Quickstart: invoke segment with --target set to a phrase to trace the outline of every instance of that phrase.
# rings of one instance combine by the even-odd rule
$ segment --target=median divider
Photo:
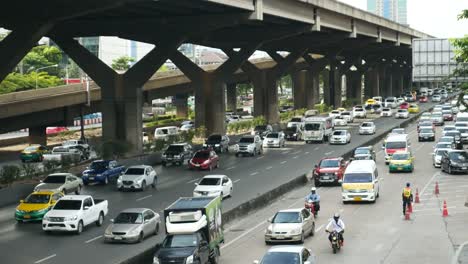
[[[250,200],[239,205],[232,209],[223,212],[223,224],[226,224],[249,214],[270,204],[281,197],[281,196],[298,187],[302,187],[312,181],[312,171],[308,172],[308,173],[300,175],[285,183]],[[365,146],[377,144],[380,141],[395,128],[406,127],[413,123],[421,116],[423,112],[431,111],[433,107],[431,107],[424,111],[412,116],[398,125],[396,125],[382,132],[359,146]],[[119,263],[121,264],[129,264],[152,263],[153,258],[155,251],[155,246],[151,246],[150,248],[145,249],[128,259]],[[354,149],[350,150],[342,155],[345,159],[349,159],[353,155]]]

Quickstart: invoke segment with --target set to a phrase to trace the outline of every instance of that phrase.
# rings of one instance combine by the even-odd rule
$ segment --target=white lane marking
[[[139,201],[152,197],[152,195],[147,195],[147,196],[136,199],[136,201]]]
[[[315,232],[319,232],[324,226],[324,224],[320,225],[317,229],[316,227]]]
[[[98,236],[89,240],[88,240],[84,243],[89,243],[101,238],[102,237],[104,236],[101,235],[99,236]]]
[[[291,151],[285,151],[283,152],[281,153],[283,154],[287,154]]]
[[[190,181],[187,182],[187,184],[189,184],[195,182],[199,180],[199,178],[195,178],[197,179],[194,179]]]
[[[329,155],[333,153],[335,151],[332,151],[325,153],[325,155]]]
[[[260,156],[260,157],[255,158],[258,160],[264,158],[264,156]]]
[[[283,161],[281,162],[280,163],[280,164],[284,164],[288,161]]]
[[[240,181],[242,179],[237,179],[232,182],[235,183],[236,183]]]
[[[236,168],[237,167],[233,166],[226,169],[227,170],[231,170]]]
[[[319,148],[320,147],[315,147],[314,150],[318,150]]]
[[[436,176],[440,174],[441,173],[435,173],[432,177],[426,184],[421,191],[421,194],[419,195],[423,195],[426,190],[432,182]]]
[[[459,257],[465,246],[468,245],[468,241],[466,241],[460,245],[455,254],[455,255],[452,260],[451,264],[458,264],[459,262]]]
[[[305,154],[309,154],[309,152],[305,152]]]
[[[273,168],[274,167],[270,166],[265,169],[268,170],[269,170]]]
[[[376,251],[380,251],[383,247],[383,245],[384,244],[381,243],[377,244],[374,250]]]
[[[36,264],[41,263],[52,258],[56,257],[58,255],[54,254],[49,256],[34,262]]]
[[[261,222],[257,225],[248,230],[239,236],[227,243],[222,246],[221,249],[225,248],[231,245],[236,242],[240,239],[247,235],[251,232],[260,227],[267,224],[266,220],[265,222]]]
[[[438,207],[437,208],[433,208],[421,209],[413,210],[413,212],[427,211],[436,210],[440,211],[442,209]],[[457,207],[455,206],[450,206],[452,207],[447,207],[447,209],[452,209]]]
[[[260,172],[254,172],[249,175],[252,176],[259,174],[258,173]]]
[[[295,159],[299,158],[299,156],[294,156],[293,159]]]
[[[297,151],[292,153],[293,155],[301,153],[303,151]]]

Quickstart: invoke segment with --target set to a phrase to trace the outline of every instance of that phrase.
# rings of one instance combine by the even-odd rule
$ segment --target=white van
[[[167,126],[169,127],[164,127],[156,128],[154,134],[154,139],[157,140],[161,139],[166,140],[169,135],[177,135],[179,131],[178,132],[179,128],[175,126]]]
[[[410,147],[409,139],[407,134],[390,134],[385,141],[383,148],[384,148],[385,154],[385,163],[388,164],[394,152],[401,151],[408,152]]]
[[[468,122],[468,113],[466,112],[459,112],[456,116],[456,117],[455,121],[458,122]]]
[[[383,99],[382,96],[375,96],[373,97],[372,98],[372,99],[380,103],[383,103]]]
[[[354,201],[356,202],[365,201],[375,202],[379,195],[380,187],[377,167],[375,161],[371,160],[353,160],[347,167],[344,173],[342,184],[342,199],[343,203]]]
[[[328,140],[329,136],[332,134],[334,126],[334,117],[321,117],[310,117],[305,119],[303,133],[303,140],[308,143],[315,141],[319,141],[323,143],[324,141]]]
[[[384,107],[395,108],[397,107],[397,98],[395,97],[390,97],[386,98],[384,103]]]

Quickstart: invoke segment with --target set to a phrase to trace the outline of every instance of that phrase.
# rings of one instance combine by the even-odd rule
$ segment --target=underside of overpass
[[[84,0],[79,2],[67,0],[51,0],[44,3],[17,0],[11,4],[10,12],[0,17],[0,26],[13,31],[0,43],[0,81],[10,72],[41,37],[47,36],[56,42],[101,88],[101,108],[103,115],[103,137],[107,140],[123,140],[132,144],[136,153],[142,151],[141,126],[143,86],[168,58],[190,79],[195,98],[196,126],[206,126],[208,133],[225,131],[224,121],[226,81],[240,68],[254,85],[254,115],[264,115],[269,123],[279,122],[278,108],[277,81],[284,74],[294,72],[297,96],[306,98],[300,105],[308,107],[314,100],[313,95],[317,93],[317,76],[320,71],[325,77],[324,102],[334,106],[341,106],[342,76],[346,76],[349,81],[350,96],[359,94],[359,82],[365,74],[366,86],[365,90],[370,95],[393,94],[404,89],[405,78],[410,74],[411,42],[413,38],[427,37],[427,35],[368,13],[334,1],[306,0],[159,0]],[[155,48],[126,72],[122,74],[116,73],[77,42],[76,37],[113,36],[155,44]],[[192,62],[176,49],[183,43],[192,43],[222,49],[230,59],[213,71],[207,72]],[[266,51],[276,62],[275,66],[266,70],[261,70],[247,60],[256,49]],[[293,70],[298,58],[307,61],[308,68],[297,72]],[[320,54],[322,58],[312,58],[309,54]],[[283,58],[278,51],[285,51],[289,54]]]

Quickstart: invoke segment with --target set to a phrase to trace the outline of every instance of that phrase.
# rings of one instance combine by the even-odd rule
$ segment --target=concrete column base
[[[279,116],[277,82],[276,78],[268,76],[267,71],[261,70],[256,76],[253,80],[254,90],[254,116],[263,116],[269,124],[277,124],[280,120]]]
[[[306,90],[306,108],[309,109],[313,109],[315,105],[319,103],[320,99],[320,72],[311,70],[309,70],[308,73],[308,84]]]
[[[47,145],[47,141],[46,126],[39,126],[37,127],[33,127],[29,128],[29,135],[28,140],[29,144],[38,144],[46,146]]]
[[[332,105],[332,103],[330,93],[330,71],[328,70],[324,70],[323,72],[322,70],[323,88],[323,98],[324,104],[328,105],[328,106]]]
[[[195,90],[195,123],[198,128],[204,126],[206,129],[206,134],[209,135],[215,133],[225,134],[226,129],[225,118],[225,96],[226,84],[216,80],[215,76],[210,74],[204,74],[200,81],[194,82]]]
[[[188,95],[184,94],[177,94],[174,98],[174,104],[176,108],[176,114],[178,118],[187,118],[188,116]]]
[[[226,86],[227,107],[227,111],[233,112],[237,112],[237,84],[233,83],[235,84],[230,84]]]
[[[306,91],[308,87],[306,87],[307,85],[307,78],[308,78],[306,69],[292,74],[293,93],[294,107],[296,109],[306,108]]]

